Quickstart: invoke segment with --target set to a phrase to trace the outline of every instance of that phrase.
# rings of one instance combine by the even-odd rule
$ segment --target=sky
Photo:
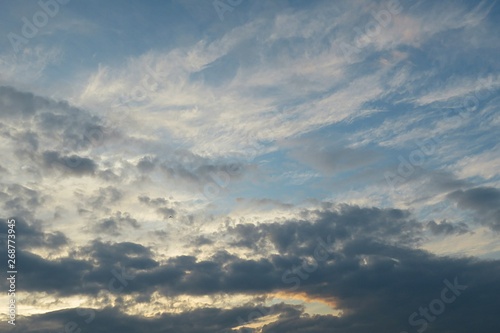
[[[15,230],[15,296],[8,292],[12,281],[2,278],[0,284],[0,332],[248,333],[500,332],[500,169],[500,61],[500,5],[495,1],[463,1],[193,0],[74,0],[0,1],[0,241],[7,272],[9,233]],[[15,322],[8,307],[14,298],[16,306]]]

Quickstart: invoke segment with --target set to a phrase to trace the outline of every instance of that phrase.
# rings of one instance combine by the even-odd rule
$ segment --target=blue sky
[[[23,283],[34,286],[18,292],[20,324],[0,326],[0,331],[41,332],[37,327],[55,330],[69,320],[74,309],[92,311],[97,319],[78,327],[101,332],[119,329],[111,324],[128,318],[130,332],[142,332],[144,319],[152,322],[148,332],[168,332],[164,320],[178,322],[172,329],[184,332],[227,332],[241,328],[237,319],[258,305],[277,311],[242,325],[257,332],[325,332],[335,326],[338,332],[366,333],[366,329],[414,331],[425,324],[408,323],[415,305],[431,302],[444,279],[469,279],[470,296],[424,329],[430,332],[471,330],[459,320],[484,293],[484,288],[499,288],[487,278],[485,265],[498,274],[500,217],[500,146],[498,142],[500,119],[499,7],[496,1],[310,1],[196,0],[150,1],[44,0],[3,2],[0,17],[0,125],[2,218],[16,217],[25,245],[18,253],[46,274],[27,267]],[[291,266],[317,259],[312,255],[319,238],[331,234],[335,256],[323,262],[293,292],[281,280]],[[106,285],[114,269],[129,269],[137,276],[121,294],[113,294]],[[81,283],[61,282],[59,291],[40,279],[57,279],[49,272],[56,267],[70,276],[82,274]],[[435,272],[416,281],[404,280],[410,269]],[[405,308],[380,309],[399,300],[403,293],[412,299]],[[488,332],[499,322],[489,318],[476,332]],[[384,294],[385,286],[375,281],[395,281],[393,290]],[[396,263],[390,277],[381,268]],[[345,270],[356,265],[356,277]],[[216,266],[220,273],[207,273]],[[338,282],[331,274],[343,276]]]

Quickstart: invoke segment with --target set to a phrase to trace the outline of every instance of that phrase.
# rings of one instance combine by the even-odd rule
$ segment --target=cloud
[[[87,308],[77,308],[51,312],[44,314],[25,317],[13,328],[11,332],[21,332],[32,333],[36,332],[47,333],[63,329],[65,324],[73,322],[81,329],[91,329],[97,333],[113,331],[142,333],[147,332],[155,333],[166,332],[184,332],[188,333],[201,332],[228,332],[231,328],[239,325],[237,317],[245,317],[250,313],[257,310],[253,307],[247,305],[231,309],[208,308],[191,310],[180,313],[166,313],[157,317],[149,318],[125,314],[119,307],[108,307],[98,310]],[[270,307],[262,307],[263,311],[279,314],[286,318],[300,315],[301,311],[289,305],[279,304]],[[34,325],[39,326],[33,330]]]
[[[32,250],[41,249],[52,251],[58,250],[62,247],[69,245],[70,239],[63,233],[59,231],[48,232],[43,229],[40,219],[29,222],[24,218],[14,215],[8,217],[16,220],[17,242],[21,248]],[[7,224],[0,229],[3,235],[7,235]],[[7,243],[5,236],[1,243],[7,245]],[[31,221],[31,214],[22,214],[27,216]],[[7,218],[3,218],[4,222],[8,220]]]
[[[497,139],[499,71],[498,9],[494,2],[375,1],[331,2],[326,0],[264,2],[216,0],[230,8],[220,22],[213,2],[174,1],[151,4],[132,0],[123,5],[89,2],[85,10],[72,3],[13,58],[8,39],[0,41],[0,106],[0,199],[4,218],[15,217],[18,267],[18,326],[0,323],[0,331],[59,332],[72,320],[84,332],[334,332],[345,333],[422,331],[425,307],[438,306],[446,280],[467,286],[436,318],[424,320],[427,332],[498,332],[500,254],[494,235],[500,228]],[[11,2],[1,14],[6,31],[15,31],[41,7]],[[387,185],[386,171],[404,174],[396,186]],[[353,55],[344,54],[342,42],[357,47]],[[7,233],[5,222],[0,233]],[[0,287],[8,288],[5,278]]]
[[[98,290],[106,290],[111,268],[125,268],[135,276],[121,292],[122,298],[126,295],[150,295],[156,291],[165,297],[175,297],[181,295],[216,295],[221,293],[258,295],[280,291],[294,294],[293,286],[297,284],[299,292],[335,305],[342,315],[319,315],[312,317],[302,315],[303,310],[281,307],[272,313],[281,314],[274,322],[264,325],[263,332],[277,332],[286,329],[292,332],[325,331],[335,328],[339,332],[360,333],[387,328],[394,332],[416,328],[422,325],[409,322],[409,317],[421,307],[427,307],[434,299],[439,298],[447,280],[466,287],[451,305],[446,305],[446,314],[428,323],[428,332],[439,332],[446,329],[464,333],[475,327],[476,331],[485,332],[496,325],[495,309],[499,306],[497,296],[500,287],[495,277],[500,273],[499,260],[484,261],[473,258],[439,257],[411,246],[411,240],[418,236],[420,228],[407,212],[396,210],[365,209],[353,206],[337,209],[325,203],[324,209],[303,213],[308,221],[253,225],[238,236],[253,239],[252,229],[265,231],[260,237],[268,237],[280,252],[258,259],[245,259],[222,251],[205,260],[185,255],[170,258],[163,263],[156,261],[151,250],[138,244],[94,242],[74,252],[89,259],[63,258],[49,261],[32,254],[23,253],[23,283],[27,291],[44,290],[61,295],[76,294],[96,294]],[[168,318],[173,321],[176,316],[191,316],[191,322],[196,323],[196,315],[210,310],[213,315],[204,317],[204,327],[197,330],[211,332],[214,328],[227,329],[241,325],[238,318],[246,318],[253,309],[247,309],[246,314],[236,307],[231,310],[201,309],[174,314],[164,313],[148,319],[138,315],[122,315],[127,302],[114,309],[96,309],[96,317],[106,318],[108,325],[101,325],[101,319],[92,324],[100,331],[122,322],[110,318],[128,318],[127,330],[148,322],[148,331],[154,331],[157,324]],[[23,322],[52,318],[58,324],[70,313],[62,311],[24,318]],[[324,240],[320,257],[318,236]],[[226,312],[223,323],[217,314]],[[69,318],[78,319],[73,313]]]
[[[431,231],[433,233],[438,235],[441,234],[447,235],[454,234],[459,234],[457,235],[463,234],[469,232],[469,227],[464,223],[453,224],[445,221],[441,221],[439,224],[434,221],[429,221],[431,222],[428,222],[427,226]]]
[[[333,175],[348,171],[364,168],[368,165],[373,165],[381,158],[380,153],[364,148],[353,148],[342,146],[340,142],[331,143],[330,140],[318,139],[314,140],[308,139],[297,139],[290,142],[284,143],[285,147],[289,147],[290,151],[289,155],[300,162],[310,166],[326,175]]]
[[[135,229],[139,229],[140,225],[137,220],[133,218],[128,213],[124,213],[117,211],[115,215],[101,220],[89,228],[89,231],[96,234],[102,234],[100,233],[108,234],[112,236],[119,236],[126,227]]]
[[[234,245],[242,246],[249,245],[253,248],[260,248],[260,238],[267,238],[279,253],[287,253],[297,255],[313,253],[319,238],[323,239],[327,236],[332,237],[332,241],[342,242],[352,238],[361,238],[365,237],[403,244],[415,244],[420,242],[422,225],[416,221],[411,219],[407,211],[395,209],[363,208],[357,206],[341,205],[336,207],[326,204],[328,208],[322,210],[302,212],[303,216],[314,221],[292,220],[282,223],[276,222],[256,225],[248,224],[241,224],[229,228],[229,231],[239,236],[240,240]]]
[[[79,175],[93,175],[97,168],[97,164],[91,159],[75,155],[67,156],[60,156],[59,152],[53,151],[47,151],[43,153],[43,159],[47,167],[52,167],[60,169],[70,174]]]
[[[466,190],[461,190],[453,192],[448,195],[448,198],[456,202],[459,208],[464,209],[471,210],[475,212],[479,218],[478,222],[483,225],[487,226],[495,231],[500,231],[500,189],[489,187],[477,187]]]

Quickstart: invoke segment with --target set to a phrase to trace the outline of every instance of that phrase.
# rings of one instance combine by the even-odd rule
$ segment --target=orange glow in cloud
[[[285,300],[291,300],[300,301],[307,304],[316,303],[324,304],[324,305],[332,310],[331,313],[335,315],[340,315],[340,310],[338,309],[338,305],[333,298],[323,298],[311,296],[304,292],[295,293],[295,292],[280,291],[275,293],[267,295],[271,298]]]

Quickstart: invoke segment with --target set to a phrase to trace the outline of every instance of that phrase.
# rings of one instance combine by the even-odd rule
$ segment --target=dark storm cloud
[[[139,244],[127,242],[117,243],[106,243],[96,240],[89,245],[80,249],[79,254],[90,258],[91,261],[95,263],[97,268],[109,269],[111,267],[125,267],[131,269],[147,269],[155,267],[159,264],[156,261],[152,259],[153,255],[150,249]]]
[[[454,259],[445,257],[439,258],[423,251],[363,240],[351,240],[334,259],[318,262],[318,269],[301,270],[295,265],[297,276],[303,276],[298,292],[305,293],[312,298],[321,298],[335,303],[344,313],[341,317],[329,316],[306,317],[299,311],[265,310],[264,314],[281,314],[277,322],[266,326],[263,332],[326,332],[353,333],[414,331],[423,325],[410,325],[409,318],[413,313],[417,313],[416,319],[422,320],[423,315],[418,314],[421,308],[428,308],[433,300],[440,299],[447,280],[452,285],[462,286],[452,303],[446,305],[443,315],[435,316],[427,324],[427,332],[495,332],[500,326],[496,312],[500,303],[497,295],[500,291],[500,284],[496,278],[500,272],[500,261],[483,262],[473,258]],[[178,292],[194,295],[205,295],[217,292],[244,292],[257,295],[265,291],[284,291],[293,294],[288,281],[282,281],[281,274],[293,268],[293,262],[283,257],[258,260],[242,260],[230,255],[220,253],[219,259],[213,258],[209,261],[198,261],[192,256],[182,256],[171,259],[164,265],[136,275],[122,292],[134,291],[143,296],[155,290],[170,296]],[[191,332],[172,316],[180,316],[194,325],[193,332],[211,332],[236,326],[247,320],[256,309],[248,307],[245,311],[234,309],[227,313],[223,322],[217,314],[219,310],[211,309],[212,318],[203,322],[205,327],[198,327],[196,312],[209,310],[185,311],[179,314],[164,314],[154,319],[97,311],[109,323],[95,322],[96,329],[140,332],[139,326],[153,333],[157,326],[152,324],[168,317],[173,330]],[[148,250],[137,245],[123,243],[121,244],[99,244],[97,252],[108,254],[108,260],[122,256],[121,251],[131,255],[148,255]],[[25,322],[50,318],[60,324],[70,318],[52,313],[28,318]],[[68,280],[59,282],[62,289],[69,289],[79,285],[93,286],[89,281],[84,280],[69,286]],[[85,273],[81,268],[90,269],[84,265],[74,265],[75,261],[68,261],[74,275]],[[40,272],[49,271],[35,263],[38,278],[52,279]],[[56,269],[56,273],[64,273],[59,266],[52,264],[49,268]],[[448,289],[446,297],[453,297],[453,291]],[[170,294],[164,290],[168,285],[172,289]],[[109,245],[114,248],[110,251],[103,248]],[[44,287],[49,289],[53,284],[47,283]],[[109,278],[109,273],[103,276],[98,278]],[[73,316],[71,320],[76,321],[77,317]]]
[[[9,328],[11,332],[36,333],[50,333],[64,331],[64,326],[71,322],[75,323],[82,332],[106,333],[111,332],[134,333],[176,333],[180,332],[187,333],[229,333],[231,327],[236,327],[239,323],[237,319],[245,317],[250,313],[258,311],[255,307],[242,306],[234,309],[203,308],[177,313],[165,313],[157,317],[151,318],[127,315],[118,307],[108,307],[101,310],[96,310],[88,308],[82,308],[68,309],[24,317],[16,323],[15,327]],[[265,313],[274,313],[279,314],[284,318],[296,317],[302,313],[295,307],[281,304],[277,304],[270,307],[262,307],[261,311]]]
[[[318,245],[318,239],[343,245],[354,239],[374,240],[381,241],[385,239],[392,244],[399,244],[410,241],[415,242],[416,238],[407,236],[412,232],[417,234],[420,226],[409,218],[408,213],[400,210],[382,210],[373,208],[367,209],[345,206],[337,211],[322,210],[309,212],[315,223],[304,221],[289,221],[283,224],[242,225],[227,231],[238,234],[243,245],[250,247],[267,238],[282,255],[273,255],[257,260],[243,260],[233,255],[217,253],[210,259],[198,261],[196,257],[184,256],[170,259],[163,265],[158,264],[150,250],[138,244],[128,243],[109,244],[96,241],[87,247],[81,249],[78,256],[88,257],[95,265],[85,276],[92,283],[107,283],[97,278],[107,275],[110,267],[124,267],[134,270],[144,270],[137,273],[137,278],[126,291],[149,293],[159,289],[166,294],[192,294],[201,295],[222,292],[236,293],[241,292],[268,292],[286,287],[282,281],[283,273],[295,265],[300,267],[304,258],[313,256]],[[342,256],[342,252],[330,255],[334,258]]]
[[[20,280],[25,286],[25,291],[46,291],[58,295],[85,294],[91,295],[100,290],[108,290],[109,281],[113,277],[112,270],[121,271],[125,270],[136,277],[123,292],[131,294],[138,293],[145,295],[149,295],[156,291],[168,295],[204,295],[225,292],[248,292],[269,291],[282,285],[280,273],[285,266],[277,268],[273,262],[267,259],[262,259],[258,261],[250,260],[241,260],[234,256],[220,256],[207,260],[198,261],[196,257],[190,256],[182,256],[171,258],[161,265],[154,259],[150,250],[138,244],[130,243],[106,243],[96,240],[92,244],[74,251],[72,256],[55,260],[45,259],[33,253],[22,251],[18,253],[19,260],[23,259],[23,275]],[[38,279],[57,281],[64,279],[64,275],[72,277],[55,288],[56,283],[39,283]],[[66,274],[66,269],[71,270],[71,275]],[[253,279],[254,283],[248,283],[248,279]]]
[[[112,268],[119,272],[123,269],[134,277],[121,292],[146,299],[156,292],[168,297],[179,295],[210,295],[243,293],[256,296],[277,292],[293,295],[298,292],[312,299],[322,299],[333,304],[344,313],[341,317],[330,316],[306,317],[298,313],[280,316],[277,323],[266,325],[263,332],[320,332],[363,333],[385,331],[414,331],[423,326],[421,309],[440,297],[446,281],[466,286],[441,315],[432,317],[427,323],[427,332],[495,332],[500,328],[496,312],[500,305],[500,283],[497,278],[500,273],[500,261],[484,261],[474,258],[439,257],[414,247],[425,230],[423,225],[413,220],[409,212],[395,209],[362,208],[355,206],[336,206],[325,203],[322,209],[302,211],[303,220],[259,225],[248,224],[228,230],[247,243],[264,240],[274,246],[279,254],[267,254],[259,259],[242,258],[223,250],[205,259],[189,256],[172,257],[160,263],[149,248],[133,243],[107,243],[97,240],[85,247],[76,249],[71,257],[51,261],[32,254],[23,254],[23,284],[26,291],[48,291],[57,295],[83,294],[92,295],[108,289]],[[206,326],[218,329],[217,319],[213,318]],[[135,327],[131,322],[142,321],[142,317],[130,317],[130,328]],[[409,323],[409,318],[415,312],[413,325]],[[238,319],[233,317],[231,327]],[[100,329],[107,326],[95,325]]]
[[[46,289],[51,292],[54,292],[60,288],[63,290],[67,287],[75,287],[72,291],[78,291],[76,281],[81,281],[81,273],[91,268],[91,265],[85,261],[67,258],[63,258],[54,260],[47,260],[37,255],[27,252],[20,251],[19,256],[20,261],[22,261],[20,268],[30,268],[25,270],[30,276],[26,276],[20,279],[23,280],[28,280],[41,282],[41,286],[37,286],[37,288]],[[66,281],[62,282],[64,278]],[[32,290],[36,290],[34,287]]]
[[[256,226],[252,224],[240,224],[233,228],[229,228],[229,232],[234,233],[240,237],[235,245],[260,248],[262,238],[268,239],[280,253],[292,253],[296,255],[304,253],[312,253],[319,237],[332,236],[334,240],[343,241],[352,238],[366,238],[382,239],[387,242],[396,242],[404,244],[414,244],[420,241],[422,236],[422,225],[410,217],[409,212],[397,209],[362,208],[355,206],[342,205],[335,209],[328,208],[321,210],[303,212],[304,220],[294,220],[283,223],[269,223]],[[310,219],[314,219],[315,223],[311,225]]]
[[[500,292],[500,284],[495,277],[500,273],[500,262],[479,262],[473,259],[461,259],[439,258],[417,250],[410,250],[378,243],[367,243],[363,241],[354,241],[345,248],[344,257],[335,264],[329,264],[319,268],[317,274],[312,274],[304,282],[300,289],[311,296],[331,298],[344,313],[338,320],[334,318],[322,318],[330,323],[326,327],[315,321],[299,320],[271,325],[263,332],[328,332],[332,331],[357,333],[414,331],[427,328],[426,332],[487,332],[499,330],[500,323],[495,316],[495,309],[500,305],[500,301],[491,294]],[[447,285],[445,281],[465,287],[451,304],[445,304],[445,312],[440,316],[433,315],[428,309],[434,300],[441,299],[443,290]],[[431,320],[425,321],[422,309],[426,309],[430,316]],[[366,264],[361,265],[360,258],[366,259]],[[414,314],[413,321],[409,318]]]
[[[82,288],[88,293],[97,293],[99,289],[89,285],[82,286],[84,274],[90,270],[92,266],[89,262],[81,260],[66,258],[51,260],[45,259],[33,253],[23,250],[19,245],[16,252],[17,270],[24,272],[18,275],[18,286],[22,286],[23,290],[27,292],[34,291],[43,291],[51,294],[68,295],[75,295],[81,293]],[[2,287],[6,287],[4,281],[1,281]]]
[[[477,214],[479,223],[488,227],[497,232],[500,232],[500,190],[492,187],[478,187],[466,190],[461,190],[453,192],[448,195],[448,198],[456,202],[459,208],[463,209],[472,210]]]
[[[36,220],[29,222],[24,218],[17,215],[11,215],[8,217],[16,220],[16,242],[25,249],[44,248],[51,250],[55,250],[63,246],[68,244],[69,240],[63,233],[58,231],[52,232],[45,232],[41,226],[42,221]],[[5,234],[7,233],[7,228],[6,224],[1,224],[0,233]],[[1,221],[6,221],[8,218],[2,218]]]
[[[151,269],[159,265],[152,257],[151,251],[141,245],[132,243],[106,243],[96,240],[87,246],[73,250],[71,256],[57,259],[47,259],[27,251],[21,246],[17,249],[18,270],[23,272],[19,277],[19,284],[23,286],[23,290],[28,292],[32,291],[47,292],[55,295],[66,296],[82,294],[95,295],[99,292],[109,290],[109,283],[113,276],[113,269],[117,272],[140,270]],[[6,287],[6,281],[0,281],[2,287]],[[19,228],[19,234],[23,228]]]

